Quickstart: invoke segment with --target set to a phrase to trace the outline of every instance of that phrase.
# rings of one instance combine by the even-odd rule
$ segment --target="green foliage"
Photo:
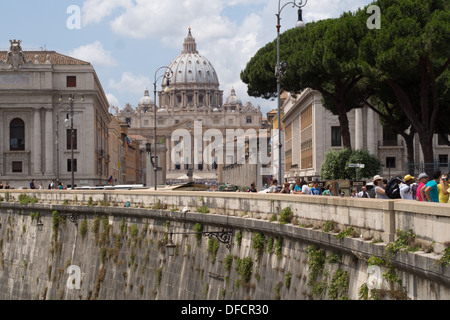
[[[157,269],[156,282],[156,286],[159,288],[162,278],[162,267],[161,267]]]
[[[434,262],[434,265],[438,265],[448,267],[450,264],[450,247],[447,247],[444,251],[444,253],[442,257]]]
[[[409,231],[403,231],[397,228],[396,232],[398,239],[394,242],[392,242],[386,245],[386,253],[387,257],[389,257],[397,253],[401,249],[412,252],[420,250],[421,247],[419,246],[415,240],[416,236],[411,228]]]
[[[25,205],[30,204],[28,203],[34,204],[38,202],[38,199],[35,197],[33,197],[33,198],[25,194],[21,194],[18,196],[18,200],[20,204]]]
[[[212,255],[213,262],[215,261],[217,252],[220,246],[220,242],[216,239],[211,238],[211,239],[208,240],[208,245],[207,252]]]
[[[253,260],[249,257],[242,259],[236,258],[236,263],[237,273],[241,276],[240,281],[245,284],[249,283],[252,273],[253,264]]]
[[[274,250],[276,255],[278,259],[280,259],[282,254],[282,239],[280,238],[279,237],[276,241],[275,245],[275,249]]]
[[[234,259],[232,254],[228,254],[225,258],[224,261],[224,265],[223,267],[224,271],[228,271],[232,268],[231,267],[233,260]]]
[[[88,200],[88,206],[92,206],[93,204],[93,199],[91,195]]]
[[[347,271],[343,271],[342,269],[338,269],[336,273],[334,275],[329,286],[328,297],[333,300],[347,300],[349,299],[348,295],[349,285],[349,276]]]
[[[208,207],[204,205],[203,205],[197,209],[197,212],[200,213],[207,214],[205,213],[210,213],[210,211]]]
[[[346,229],[346,230],[339,233],[335,236],[338,239],[342,239],[346,237],[357,236],[356,231],[351,227],[350,227]]]
[[[265,237],[263,234],[256,232],[252,240],[252,247],[256,252],[258,257],[261,255],[264,250],[265,246]]]
[[[289,207],[285,207],[287,208],[282,209],[280,213],[279,223],[282,225],[286,224],[291,223],[294,216],[294,214],[291,208]]]
[[[273,237],[269,237],[267,241],[267,252],[269,253],[273,253],[274,251],[274,239]]]
[[[202,234],[201,233],[203,230],[203,225],[199,223],[196,223],[194,226],[194,232],[198,232],[195,235],[196,238],[198,242],[200,242],[202,238]]]
[[[323,227],[322,231],[326,233],[334,231],[336,228],[336,222],[332,220],[330,220],[326,222],[323,226]]]
[[[137,224],[133,224],[130,228],[130,236],[131,234],[132,238],[136,238],[138,236],[139,230],[137,226]]]
[[[372,155],[366,150],[357,150],[353,151],[349,149],[344,149],[339,151],[331,149],[325,154],[323,163],[321,169],[321,179],[326,180],[348,179],[355,180],[355,168],[349,168],[349,163],[361,163],[365,164],[365,168],[361,169],[362,168],[357,169],[357,175],[358,179],[372,177],[378,173],[382,167],[382,163],[376,156]]]
[[[239,247],[240,246],[241,246],[242,239],[242,235],[241,231],[237,231],[235,237],[235,241]]]
[[[30,215],[30,216],[32,219],[32,221],[36,219],[38,222],[39,220],[40,213],[38,212],[34,212],[36,213],[31,212]]]
[[[361,285],[361,286],[358,290],[358,299],[361,300],[369,300],[369,289],[367,283],[365,283]]]
[[[293,274],[289,273],[285,275],[285,286],[288,290],[290,287],[291,281],[292,275]]]
[[[81,221],[80,231],[80,235],[81,235],[83,239],[87,233],[88,229],[88,223],[86,219],[83,219],[82,223]]]

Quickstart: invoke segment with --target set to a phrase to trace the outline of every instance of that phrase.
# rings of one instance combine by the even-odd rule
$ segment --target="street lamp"
[[[217,231],[195,232],[184,232],[172,233],[174,232],[169,233],[169,239],[166,248],[168,251],[168,255],[170,256],[174,256],[175,252],[176,245],[173,242],[173,235],[176,234],[186,235],[193,234],[200,234],[211,239],[212,237],[216,237],[220,243],[226,244],[227,249],[231,250],[231,238],[233,231],[227,231],[224,229],[220,230],[222,231]]]
[[[169,83],[170,85],[170,80],[173,76],[173,72],[171,68],[167,66],[163,66],[163,67],[158,68],[155,73],[154,82],[154,157],[153,155],[154,161],[154,167],[153,165],[154,173],[154,186],[155,192],[157,189],[157,154],[157,141],[156,143],[157,135],[157,115],[156,111],[157,111],[156,99],[157,85],[157,81],[162,77],[164,77],[167,82],[166,89],[165,87],[165,92],[168,93],[170,92]],[[165,69],[165,71],[163,75],[162,75],[157,78],[157,74],[161,69]]]
[[[60,172],[59,149],[59,108],[64,105],[66,106],[66,112],[70,112],[66,116],[65,123],[65,127],[68,128],[70,127],[71,133],[70,139],[71,143],[71,188],[74,189],[74,138],[73,117],[74,113],[73,109],[73,105],[75,98],[75,94],[70,94],[69,97],[68,102],[66,101],[62,102],[63,96],[61,95],[59,99],[60,104],[58,105],[56,118],[57,120],[56,133],[57,155],[57,183],[61,182],[60,181]],[[84,101],[84,95],[81,96],[81,101]]]
[[[281,20],[280,15],[282,11],[286,5],[291,4],[295,7],[299,8],[298,11],[298,20],[296,24],[296,28],[301,28],[305,27],[302,17],[302,10],[301,8],[305,6],[308,0],[302,0],[298,1],[288,2],[281,7],[281,0],[279,0],[278,6],[277,21],[277,64],[275,68],[275,76],[277,80],[278,113],[278,143],[279,141],[278,150],[278,159],[279,163],[278,170],[278,182],[282,184],[282,169],[281,157],[282,153],[281,132],[281,101],[280,97],[281,85],[281,78],[285,73],[287,69],[287,62],[285,61],[280,62],[280,27],[281,29],[280,20]]]

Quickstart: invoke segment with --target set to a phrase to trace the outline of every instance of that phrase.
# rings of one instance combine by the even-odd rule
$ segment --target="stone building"
[[[0,181],[9,182],[12,187],[29,187],[29,182],[33,178],[47,186],[52,179],[60,179],[65,186],[70,186],[73,172],[75,185],[97,185],[106,183],[109,171],[108,150],[108,125],[111,119],[108,109],[108,102],[93,66],[89,63],[51,51],[22,51],[21,41],[13,40],[9,51],[0,52]]]
[[[205,181],[206,180],[215,181],[219,179],[219,168],[226,163],[235,163],[233,154],[226,158],[225,145],[227,130],[250,129],[259,130],[262,126],[262,114],[259,107],[255,107],[249,102],[244,105],[232,88],[224,103],[218,76],[212,64],[198,52],[196,42],[190,30],[184,41],[183,49],[180,55],[171,61],[166,71],[171,71],[170,76],[163,75],[160,91],[156,92],[157,88],[154,83],[153,99],[148,89],[144,90],[144,95],[135,109],[129,103],[119,112],[114,115],[129,125],[129,134],[143,136],[152,144],[151,151],[153,157],[155,140],[157,145],[157,167],[161,168],[158,177],[158,183],[167,182],[179,182],[191,180]],[[172,140],[179,131],[196,141],[186,148],[186,152],[171,152],[181,141],[185,147],[184,138]],[[208,131],[216,137],[212,140],[202,141]],[[207,148],[213,142],[217,147],[209,155]],[[148,174],[148,182],[151,186],[154,182],[153,174]],[[154,136],[155,115],[156,113],[156,140]],[[155,104],[155,95],[159,103]]]
[[[291,96],[284,101],[284,116],[282,120],[285,127],[285,159],[286,171],[284,178],[290,181],[298,177],[305,178],[310,181],[314,178],[319,178],[322,163],[326,152],[331,149],[339,150],[343,148],[338,117],[323,107],[321,93],[310,89],[306,89],[295,97]],[[352,147],[356,150],[363,149],[378,157],[384,165],[379,174],[386,178],[396,176],[403,176],[409,171],[406,146],[402,137],[391,132],[388,127],[382,126],[376,113],[366,106],[362,108],[353,110],[348,113]],[[435,167],[445,173],[449,172],[449,160],[450,148],[443,143],[436,134],[433,140]],[[423,157],[417,136],[414,141],[415,163],[423,163]],[[415,166],[414,175],[424,171],[424,167]]]

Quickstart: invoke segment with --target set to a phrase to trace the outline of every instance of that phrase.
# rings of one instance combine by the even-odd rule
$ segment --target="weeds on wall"
[[[344,300],[348,299],[349,281],[349,277],[348,272],[339,268],[328,283],[330,277],[330,273],[325,268],[326,263],[331,264],[340,264],[342,259],[341,254],[334,252],[327,256],[326,255],[324,249],[319,249],[314,246],[309,246],[306,251],[307,258],[308,274],[306,286],[311,290],[312,295],[318,298],[322,298],[326,296],[328,291],[328,298],[334,300]]]

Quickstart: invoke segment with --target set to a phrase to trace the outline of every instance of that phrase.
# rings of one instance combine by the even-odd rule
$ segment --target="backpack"
[[[400,193],[399,183],[400,181],[397,177],[393,178],[388,182],[386,186],[385,191],[386,196],[390,199],[399,199],[401,198]]]

